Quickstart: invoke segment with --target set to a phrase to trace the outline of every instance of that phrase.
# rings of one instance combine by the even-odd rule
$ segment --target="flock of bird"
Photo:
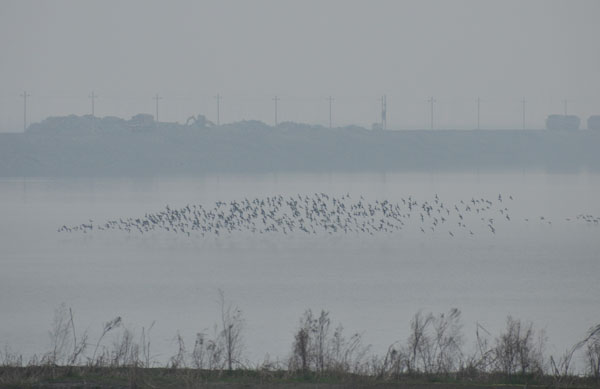
[[[580,214],[576,216],[576,219],[579,220],[583,221],[589,224],[594,224],[598,225],[600,222],[600,217],[596,217],[592,215],[588,214]],[[567,220],[569,221],[572,219],[568,218]]]
[[[196,204],[174,209],[167,206],[164,210],[137,218],[116,219],[97,224],[92,221],[71,227],[63,225],[58,232],[90,232],[96,230],[116,230],[142,234],[160,230],[188,236],[217,236],[245,231],[257,234],[279,233],[284,234],[300,233],[307,234],[366,234],[389,233],[409,229],[425,234],[439,231],[452,237],[457,234],[472,235],[483,230],[495,234],[499,224],[511,221],[508,205],[514,198],[510,195],[505,198],[500,194],[495,199],[473,198],[452,204],[446,203],[436,194],[432,200],[420,201],[411,196],[393,202],[386,200],[367,201],[363,196],[355,199],[348,194],[335,197],[322,192],[309,195],[284,196],[280,195],[226,202],[218,201],[211,207]],[[600,218],[589,215],[579,215],[576,219],[595,224],[600,223]],[[540,217],[541,222],[552,223],[544,217]]]

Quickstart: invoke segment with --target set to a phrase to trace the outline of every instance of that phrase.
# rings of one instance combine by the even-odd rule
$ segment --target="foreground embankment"
[[[480,376],[476,378],[463,376],[404,375],[384,380],[378,377],[338,373],[318,374],[303,374],[280,371],[250,370],[221,371],[217,372],[188,369],[144,368],[133,366],[115,368],[34,366],[18,368],[0,367],[1,388],[33,388],[56,389],[95,388],[104,389],[147,388],[190,388],[221,389],[259,388],[280,389],[433,389],[473,389],[496,388],[508,389],[537,388],[596,388],[597,383],[589,379],[572,376],[568,383],[558,383],[549,376],[533,378],[529,377],[516,377],[512,379],[493,375]]]
[[[25,363],[23,356],[10,350],[7,345],[0,353],[0,387],[94,387],[98,388],[219,387],[223,388],[252,387],[290,388],[319,387],[379,388],[480,387],[517,385],[564,388],[591,388],[600,385],[600,325],[591,328],[582,340],[560,355],[545,355],[545,333],[520,320],[508,316],[505,330],[495,338],[482,326],[478,325],[475,351],[470,352],[465,349],[460,310],[455,309],[436,315],[417,312],[410,323],[411,334],[405,343],[397,341],[390,345],[385,355],[372,354],[368,345],[362,344],[362,334],[346,335],[341,324],[333,329],[328,312],[322,311],[318,316],[307,310],[301,318],[293,339],[289,356],[283,359],[266,356],[262,362],[252,363],[244,357],[244,337],[245,321],[240,310],[226,302],[222,291],[220,295],[221,319],[213,336],[199,332],[192,347],[187,346],[178,331],[176,336],[177,350],[165,363],[158,362],[151,345],[150,328],[137,337],[128,328],[122,328],[122,317],[105,322],[103,331],[95,342],[86,331],[77,333],[73,312],[63,304],[56,310],[52,328],[49,332],[51,347],[47,353],[33,356]],[[577,374],[572,366],[574,358],[585,357],[587,366],[584,374]]]

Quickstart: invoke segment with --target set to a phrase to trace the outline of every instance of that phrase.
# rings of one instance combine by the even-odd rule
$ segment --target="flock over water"
[[[354,198],[347,194],[335,197],[322,192],[309,195],[284,196],[280,195],[242,199],[228,202],[218,201],[211,206],[193,204],[175,209],[167,206],[164,210],[138,217],[122,218],[96,223],[92,220],[75,226],[62,225],[57,232],[79,232],[88,233],[94,231],[117,230],[125,232],[142,234],[161,231],[193,237],[218,236],[240,232],[249,232],[255,234],[379,234],[411,229],[424,234],[441,232],[451,237],[458,235],[469,236],[484,232],[495,234],[497,229],[513,221],[509,206],[514,200],[512,195],[499,195],[494,198],[473,198],[450,204],[445,202],[436,194],[433,199],[420,201],[411,195],[396,202],[385,200],[368,201],[362,196]],[[577,220],[596,225],[600,224],[600,217],[581,214],[566,221]],[[552,221],[543,216],[539,216],[537,222],[552,224]],[[522,219],[527,223],[531,219]]]

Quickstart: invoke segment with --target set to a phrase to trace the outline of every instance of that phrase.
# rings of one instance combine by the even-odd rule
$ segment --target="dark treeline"
[[[373,131],[353,126],[332,129],[304,124],[285,122],[274,127],[258,121],[246,121],[216,126],[200,115],[185,124],[155,122],[150,115],[138,115],[129,120],[112,117],[99,118],[88,115],[50,118],[30,126],[25,133],[0,134],[0,176],[8,177],[27,176],[164,176],[171,175],[190,176],[214,173],[234,173],[292,171],[320,172],[425,171],[487,171],[528,169],[559,172],[600,171],[600,131],[500,130],[455,130]]]
[[[249,362],[244,356],[244,335],[245,321],[241,310],[225,300],[224,293],[219,293],[220,316],[211,333],[198,333],[193,344],[187,345],[180,333],[175,335],[176,351],[166,362],[156,361],[151,346],[151,328],[143,328],[139,334],[123,326],[122,318],[117,317],[105,323],[97,339],[90,339],[88,332],[77,333],[73,312],[63,304],[56,310],[51,330],[49,351],[26,360],[6,346],[0,353],[0,385],[32,385],[47,380],[73,376],[86,377],[124,375],[132,386],[140,386],[141,380],[149,370],[170,372],[172,379],[185,379],[195,382],[245,376],[262,380],[331,380],[371,382],[403,382],[410,381],[494,384],[536,384],[557,387],[597,387],[600,383],[600,324],[592,328],[577,343],[560,355],[546,355],[544,351],[547,340],[543,331],[528,323],[509,316],[502,331],[494,335],[478,324],[473,347],[467,347],[460,312],[457,308],[441,314],[417,312],[410,322],[410,334],[406,340],[393,342],[384,355],[375,355],[364,342],[361,333],[346,334],[342,325],[335,326],[328,311],[315,312],[308,310],[301,316],[294,334],[290,334],[290,352],[284,358],[273,360],[268,357],[261,363]],[[585,361],[576,372],[573,363],[576,357]]]

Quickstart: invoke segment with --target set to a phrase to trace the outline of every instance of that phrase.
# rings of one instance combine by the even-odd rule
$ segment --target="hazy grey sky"
[[[174,1],[52,1],[0,0],[0,131],[22,130],[23,102],[19,96],[25,89],[29,94],[29,121],[38,121],[49,115],[90,113],[90,92],[94,90],[100,97],[96,100],[96,114],[128,117],[139,112],[154,113],[153,95],[160,93],[160,120],[183,121],[192,114],[203,113],[215,121],[216,111],[215,94],[222,94],[221,117],[223,122],[251,119],[273,122],[273,95],[279,95],[279,121],[290,120],[326,124],[328,120],[327,96],[333,96],[334,125],[354,123],[368,126],[379,118],[379,96],[387,93],[389,124],[395,128],[429,127],[429,96],[435,96],[435,127],[475,127],[477,96],[481,96],[481,127],[521,127],[521,98],[527,99],[527,126],[541,126],[547,114],[563,112],[563,99],[569,99],[569,111],[585,119],[591,114],[600,114],[600,1],[352,1],[348,0]]]

